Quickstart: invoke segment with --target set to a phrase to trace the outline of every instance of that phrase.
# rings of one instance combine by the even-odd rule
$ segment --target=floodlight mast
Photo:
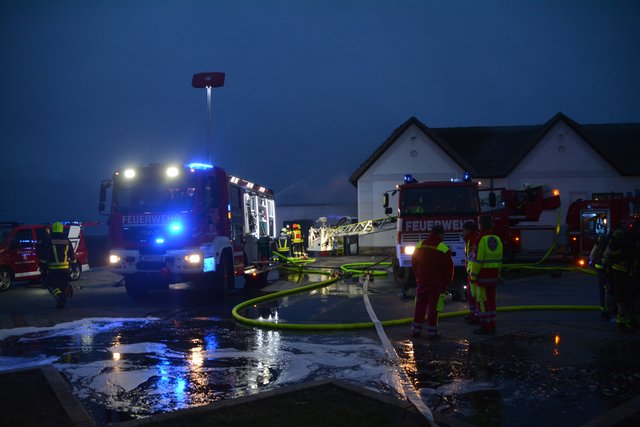
[[[224,85],[225,73],[219,72],[205,72],[194,74],[192,80],[192,87],[197,88],[207,88],[207,108],[208,120],[207,139],[208,141],[207,146],[207,158],[209,163],[213,165],[213,134],[212,111],[212,88],[217,87],[221,87]]]

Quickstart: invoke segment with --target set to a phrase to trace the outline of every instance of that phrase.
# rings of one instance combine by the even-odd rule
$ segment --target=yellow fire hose
[[[306,274],[319,274],[332,276],[326,280],[300,287],[277,292],[245,301],[235,306],[232,310],[233,317],[238,321],[244,324],[257,327],[272,329],[323,331],[338,331],[374,328],[374,322],[332,323],[299,324],[295,323],[277,323],[265,320],[250,319],[239,314],[240,311],[248,307],[294,294],[300,293],[328,286],[338,281],[345,276],[358,276],[366,273],[379,276],[386,275],[386,271],[378,270],[366,270],[372,266],[379,265],[388,266],[392,263],[377,263],[366,262],[341,265],[340,269],[344,274],[319,270],[305,270],[301,266],[289,267],[285,265],[285,269],[289,269]],[[600,311],[600,306],[574,305],[531,305],[529,306],[510,306],[498,307],[496,311],[503,312],[542,310],[575,311]],[[399,319],[380,321],[381,326],[394,326],[408,324],[414,321],[412,317]],[[438,317],[443,318],[459,317],[470,313],[467,309],[453,312],[440,313]],[[566,267],[561,269],[582,271],[583,269]],[[560,269],[555,266],[548,269]],[[538,266],[542,270],[547,268]]]

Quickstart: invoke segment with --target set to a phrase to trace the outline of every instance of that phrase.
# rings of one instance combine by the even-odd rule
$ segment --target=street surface
[[[498,314],[498,334],[489,337],[475,336],[459,316],[440,320],[441,342],[409,338],[409,324],[384,328],[401,360],[401,366],[391,366],[374,329],[321,332],[254,328],[240,324],[231,317],[231,309],[242,301],[270,292],[322,280],[322,276],[290,274],[260,290],[236,289],[225,297],[185,284],[174,285],[169,291],[153,292],[143,302],[132,301],[118,284],[120,277],[101,269],[85,272],[65,310],[57,310],[53,298],[37,284],[18,284],[0,295],[0,370],[51,363],[70,381],[74,393],[100,425],[233,398],[318,379],[339,378],[398,398],[403,394],[398,370],[402,368],[432,411],[477,425],[550,425],[579,426],[640,393],[640,334],[618,332],[612,323],[601,320],[598,311],[521,311]],[[362,284],[346,277],[330,287],[294,295],[253,307],[241,313],[246,317],[269,319],[282,323],[348,323],[369,321],[362,299]],[[555,278],[545,274],[506,281],[499,290],[499,306],[542,305],[597,305],[596,278],[573,272]],[[369,286],[369,297],[379,320],[403,319],[412,316],[412,300],[401,299],[392,278],[376,278]],[[372,261],[370,257],[323,258],[319,263],[334,267],[347,262]],[[464,309],[463,302],[455,301],[445,305],[445,313]]]

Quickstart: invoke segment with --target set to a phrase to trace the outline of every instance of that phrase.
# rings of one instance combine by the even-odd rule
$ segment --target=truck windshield
[[[196,176],[187,176],[182,179],[168,181],[147,179],[126,181],[120,179],[114,183],[113,197],[114,207],[117,212],[153,211],[172,212],[190,211],[194,205],[196,189]]]
[[[477,215],[479,211],[477,189],[467,186],[462,187],[450,186],[442,187],[405,188],[403,190],[400,202],[400,212],[401,216],[468,216]]]

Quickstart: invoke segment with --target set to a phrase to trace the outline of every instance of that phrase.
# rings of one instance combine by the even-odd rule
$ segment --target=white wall
[[[454,177],[461,178],[464,171],[421,130],[413,124],[380,156],[360,178],[358,182],[358,219],[362,220],[383,218],[385,214],[382,204],[382,195],[385,191],[394,190],[396,185],[403,183],[404,174],[412,174],[418,181],[435,180],[448,180]],[[395,231],[388,231],[360,237],[360,249],[367,247],[379,248],[395,246]],[[397,198],[393,197],[390,204],[396,215]]]

